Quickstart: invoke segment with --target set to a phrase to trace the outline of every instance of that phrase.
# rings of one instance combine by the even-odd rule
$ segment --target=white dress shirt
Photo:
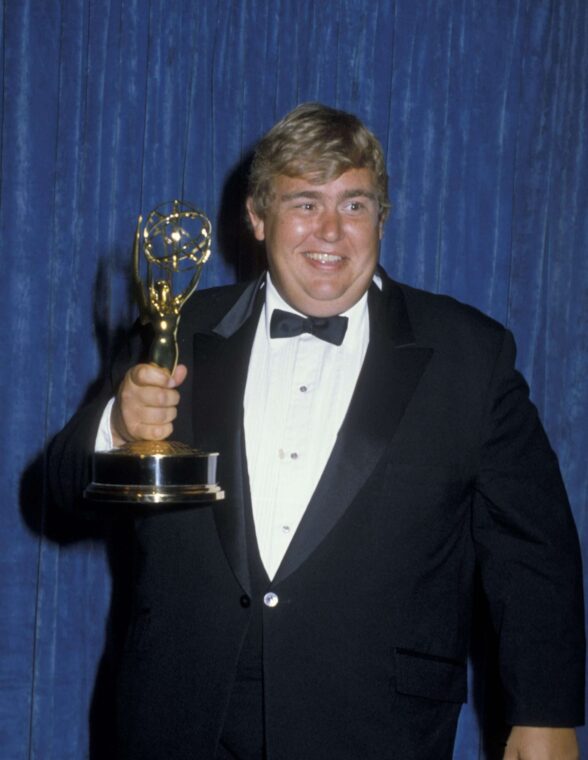
[[[114,445],[110,422],[111,413],[115,398],[111,398],[107,404],[102,414],[95,442],[95,452],[99,452],[108,451],[115,447]]]
[[[269,328],[272,311],[276,308],[294,311],[280,296],[268,275],[265,302],[255,336],[249,365],[244,401],[244,424],[247,461],[254,521],[260,555],[269,577],[273,578],[296,531],[329,458],[351,399],[369,342],[369,323],[366,293],[344,316],[348,317],[348,328],[341,346],[336,346],[305,333],[297,337],[270,339]]]

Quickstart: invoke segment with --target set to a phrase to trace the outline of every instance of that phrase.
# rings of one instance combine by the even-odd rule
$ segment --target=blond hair
[[[273,197],[273,180],[278,174],[294,177],[304,176],[314,183],[322,184],[336,178],[349,169],[367,168],[373,172],[382,222],[387,217],[390,207],[387,189],[388,179],[383,151],[380,143],[375,136],[355,115],[317,103],[310,102],[299,105],[270,129],[260,141],[255,151],[250,171],[248,195],[251,199],[255,213],[263,219]]]

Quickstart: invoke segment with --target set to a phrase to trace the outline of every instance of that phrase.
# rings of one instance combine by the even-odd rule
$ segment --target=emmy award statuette
[[[141,235],[142,216],[138,221],[133,250],[133,279],[139,305],[142,324],[150,324],[154,334],[148,360],[173,373],[178,360],[177,332],[182,307],[197,287],[203,267],[211,253],[211,224],[206,215],[186,202],[176,200],[159,206],[149,214]],[[224,499],[224,493],[216,481],[216,469],[218,454],[194,449],[185,444],[171,441],[134,441],[107,452],[94,452],[92,466],[92,482],[84,491],[84,499],[106,506],[110,503],[118,509],[124,504],[138,514],[203,505]]]

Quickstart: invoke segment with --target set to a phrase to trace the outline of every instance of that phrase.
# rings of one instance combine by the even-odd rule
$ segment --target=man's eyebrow
[[[323,196],[323,193],[318,191],[306,190],[301,190],[288,193],[285,193],[280,196],[280,202],[286,202],[301,198],[317,200]],[[376,201],[377,197],[374,192],[361,188],[353,188],[344,191],[339,197],[341,199],[348,199],[354,197],[364,197]]]
[[[361,188],[351,189],[347,190],[342,193],[341,198],[346,199],[354,197],[364,197],[375,201],[377,198],[376,194],[372,191]]]
[[[304,190],[285,193],[280,196],[280,201],[285,202],[296,199],[301,198],[317,199],[321,197],[321,193],[317,191]]]

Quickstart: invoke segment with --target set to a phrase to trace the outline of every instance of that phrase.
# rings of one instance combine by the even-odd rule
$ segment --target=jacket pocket
[[[449,658],[417,652],[402,648],[395,648],[396,690],[401,694],[457,703],[465,702],[467,698],[467,669],[465,663]]]

